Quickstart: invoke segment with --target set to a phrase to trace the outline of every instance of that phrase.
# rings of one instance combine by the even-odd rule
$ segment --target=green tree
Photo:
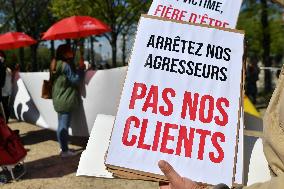
[[[51,2],[50,7],[49,7],[56,17],[59,20],[63,18],[72,16],[77,15],[91,15],[91,8],[89,5],[90,0],[63,0],[65,1],[59,0],[51,0]]]
[[[251,0],[246,0],[243,5],[242,10],[240,14],[237,28],[240,29],[245,30],[246,34],[246,38],[248,42],[248,55],[250,58],[257,57],[262,60],[263,65],[269,67],[272,65],[271,57],[277,57],[281,59],[283,57],[284,49],[283,43],[284,37],[284,29],[282,24],[280,24],[282,21],[281,12],[282,12],[280,7],[274,4],[266,2],[266,0],[257,1]],[[265,92],[270,92],[272,84],[271,83],[271,72],[267,71],[265,73]]]
[[[51,7],[52,12],[59,18],[74,15],[88,15],[96,17],[108,24],[111,29],[111,33],[104,35],[109,42],[112,48],[112,59],[113,67],[117,67],[117,47],[118,37],[125,31],[127,27],[137,24],[137,22],[141,14],[147,11],[151,2],[146,0],[95,0],[97,1],[89,0],[85,0],[81,1],[75,0],[68,0],[64,1],[58,0],[53,0]]]
[[[52,21],[53,21],[53,17],[48,9],[45,8],[50,4],[50,0],[32,1],[34,0],[13,0],[9,1],[5,0],[0,0],[1,5],[0,10],[1,19],[3,23],[2,27],[0,29],[1,32],[13,30],[15,31],[24,32],[39,41],[39,43],[31,46],[30,49],[31,52],[27,54],[30,57],[28,61],[32,64],[32,70],[37,72],[37,58],[38,60],[37,53],[38,47],[39,47],[41,34],[50,26]],[[19,61],[22,67],[25,67],[25,58],[24,56],[25,52],[22,47],[19,51]]]
[[[113,67],[117,67],[117,43],[119,35],[123,34],[129,27],[137,23],[139,18],[142,13],[146,13],[150,5],[150,1],[140,0],[100,0],[93,3],[94,12],[101,16],[99,17],[103,20],[109,25],[112,31],[111,31],[110,35],[106,35],[106,39],[107,38],[112,48],[112,61]]]
[[[16,31],[21,32],[23,31],[22,28],[21,24],[19,20],[20,15],[19,15],[22,10],[27,6],[28,2],[28,0],[22,1],[11,0],[11,1],[0,0],[0,4],[1,4],[0,10],[3,22],[3,23],[0,29],[1,32],[13,30]],[[20,63],[22,65],[24,65],[24,49],[22,48],[19,49]]]
[[[30,47],[31,53],[31,57],[32,71],[37,71],[38,69],[37,59],[38,60],[37,54],[38,46],[39,48],[42,33],[48,29],[51,24],[53,20],[53,18],[51,14],[48,9],[45,8],[49,5],[49,0],[42,0],[40,1],[30,1],[28,5],[25,10],[21,12],[21,23],[24,31],[28,34],[40,42],[36,44],[35,44]]]

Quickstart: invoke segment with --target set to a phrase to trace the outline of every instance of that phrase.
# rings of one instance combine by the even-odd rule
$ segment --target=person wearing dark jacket
[[[74,53],[69,45],[65,44],[59,46],[56,52],[56,59],[52,61],[51,66],[51,79],[53,83],[52,88],[52,97],[53,103],[55,110],[58,114],[58,119],[57,138],[60,145],[61,151],[60,153],[61,157],[70,157],[76,155],[76,153],[68,149],[68,130],[70,126],[71,118],[71,113],[79,104],[80,99],[79,90],[79,85],[81,77],[83,74],[83,67],[78,72],[72,64],[74,57]]]
[[[0,103],[2,100],[2,89],[4,86],[5,85],[6,71],[5,61],[6,57],[5,53],[2,51],[0,51]]]
[[[2,88],[3,88],[5,84],[6,74],[6,69],[5,62],[6,56],[4,52],[2,51],[0,51],[0,116],[2,116],[5,120],[5,113],[3,109],[2,102]]]

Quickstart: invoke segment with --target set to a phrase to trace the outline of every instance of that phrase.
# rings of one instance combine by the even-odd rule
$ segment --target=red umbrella
[[[43,37],[42,38],[42,39],[47,40],[55,40],[70,39],[86,37],[92,35],[98,35],[111,31],[109,27],[104,23],[98,19],[87,16],[73,16],[61,20],[53,25],[45,32]]]
[[[18,48],[31,45],[37,43],[37,41],[32,38],[24,33],[20,32],[10,32],[0,35],[0,49],[2,50],[6,50]]]

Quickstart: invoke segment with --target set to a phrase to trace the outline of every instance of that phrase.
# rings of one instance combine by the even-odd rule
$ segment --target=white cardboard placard
[[[181,21],[190,22],[200,24],[204,24],[216,27],[222,27],[235,29],[237,21],[242,1],[243,0],[154,0],[148,13],[149,15],[156,16],[168,19],[173,19]]]
[[[143,16],[140,21],[128,72],[123,91],[113,131],[110,145],[105,164],[154,174],[163,175],[156,164],[162,159],[167,160],[182,175],[196,181],[211,184],[223,183],[232,186],[237,130],[240,104],[239,104],[242,69],[243,43],[244,35],[240,33],[201,27],[172,21],[167,21],[147,16]],[[228,52],[222,55],[212,52],[212,48],[219,52]],[[206,71],[210,70],[210,75],[206,75]],[[179,41],[172,42],[179,37]],[[180,44],[173,47],[173,43]]]
[[[92,176],[106,178],[113,178],[112,173],[108,171],[107,170],[105,165],[104,162],[105,155],[107,151],[111,134],[112,128],[114,121],[114,116],[98,114],[91,132],[87,146],[85,151],[82,153],[77,171],[76,176]]]

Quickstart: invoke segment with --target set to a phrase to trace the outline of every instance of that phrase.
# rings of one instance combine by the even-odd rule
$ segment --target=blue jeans
[[[68,139],[69,137],[68,130],[70,126],[71,117],[71,113],[58,113],[58,123],[57,134],[57,138],[61,148],[62,152],[65,152],[69,150],[68,147]]]

